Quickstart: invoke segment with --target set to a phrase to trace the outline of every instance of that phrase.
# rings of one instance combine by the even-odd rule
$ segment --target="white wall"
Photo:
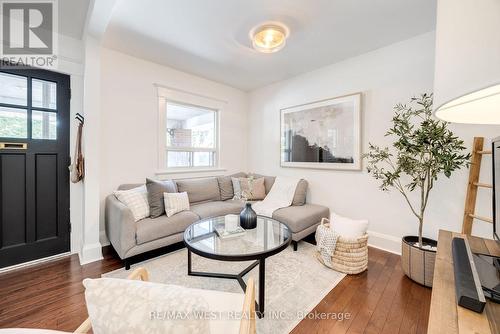
[[[158,167],[158,143],[157,139],[158,123],[158,101],[156,84],[225,101],[225,106],[220,115],[220,136],[221,148],[220,167],[226,170],[217,173],[230,173],[246,170],[247,164],[246,154],[247,150],[247,94],[239,90],[205,79],[108,49],[103,48],[101,52],[101,172],[100,176],[101,218],[101,230],[104,229],[103,214],[104,206],[102,200],[122,183],[143,183],[146,177],[154,177]],[[175,177],[178,175],[162,175],[162,177]]]
[[[309,183],[308,202],[326,205],[333,211],[354,218],[366,218],[370,220],[370,244],[396,252],[400,252],[400,236],[417,233],[417,222],[401,195],[395,191],[383,194],[378,188],[379,183],[364,170],[359,172],[280,168],[279,144],[280,138],[280,109],[291,106],[362,91],[362,152],[366,152],[368,141],[387,146],[391,139],[384,136],[393,114],[393,106],[399,102],[407,102],[411,96],[432,91],[434,68],[434,33],[432,32],[356,57],[251,92],[248,119],[249,134],[248,161],[249,170],[262,174],[295,176],[307,179]],[[441,178],[431,193],[424,230],[426,236],[437,238],[438,229],[461,231],[465,194],[468,173],[465,169],[454,174],[451,179]],[[469,148],[474,136],[494,137],[500,135],[500,126],[478,126],[453,124],[449,127],[466,142]],[[486,216],[491,216],[491,198],[488,190],[481,190],[478,199],[478,212]],[[491,236],[491,223],[475,222],[474,234]],[[482,178],[489,182],[490,176],[490,158],[485,158]]]
[[[83,99],[85,122],[83,138],[83,149],[85,160],[85,177],[83,181],[84,189],[84,199],[82,233],[82,241],[80,253],[80,263],[85,264],[102,259],[102,247],[99,241],[100,237],[99,221],[100,215],[100,203],[99,199],[101,180],[100,171],[101,137],[100,139],[102,111],[100,107],[100,55],[101,49],[99,41],[90,35],[85,40],[85,60],[84,83],[84,99]]]
[[[58,35],[58,56],[57,69],[47,68],[47,69],[66,74],[70,76],[71,95],[70,108],[70,150],[69,155],[73,157],[76,138],[76,125],[73,120],[77,112],[83,115],[83,101],[84,49],[82,41],[59,34]],[[80,251],[82,234],[83,214],[83,186],[81,182],[76,184],[70,183],[70,221],[72,225],[70,248],[71,253],[77,253]]]

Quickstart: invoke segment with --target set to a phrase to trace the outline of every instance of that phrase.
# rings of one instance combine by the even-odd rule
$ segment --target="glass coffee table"
[[[185,230],[184,241],[188,250],[188,275],[232,279],[236,279],[245,292],[246,286],[243,277],[259,264],[259,293],[256,305],[257,314],[261,318],[264,314],[265,286],[265,259],[282,251],[291,243],[291,232],[287,225],[276,220],[262,216],[258,216],[256,229],[246,230],[244,234],[227,238],[220,238],[216,232],[216,228],[224,228],[225,224],[224,216],[202,219],[192,224]],[[192,253],[206,258],[223,261],[243,261],[256,260],[252,264],[238,274],[233,274],[192,271]]]

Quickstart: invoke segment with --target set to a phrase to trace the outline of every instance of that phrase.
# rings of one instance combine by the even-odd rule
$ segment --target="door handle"
[[[21,150],[26,150],[28,146],[28,144],[26,143],[16,143],[0,142],[0,149],[4,149]]]

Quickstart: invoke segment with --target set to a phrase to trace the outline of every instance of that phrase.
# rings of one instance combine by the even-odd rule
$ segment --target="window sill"
[[[155,172],[155,175],[160,176],[169,175],[190,174],[200,174],[209,173],[224,172],[228,170],[225,170],[227,169],[214,167],[215,168],[201,168],[177,169],[173,169],[159,170]]]

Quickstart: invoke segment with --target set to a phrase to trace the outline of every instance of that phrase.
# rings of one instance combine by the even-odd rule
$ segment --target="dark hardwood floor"
[[[318,320],[310,318],[302,320],[291,333],[307,333],[426,333],[430,306],[431,290],[415,283],[405,277],[400,268],[400,256],[370,248],[369,253],[369,270],[361,274],[349,276],[342,280],[311,312],[341,313],[345,315],[345,320]],[[80,267],[77,255],[48,263],[7,273],[0,275],[0,328],[13,327],[21,327],[55,329],[66,331],[74,331],[87,316],[84,297],[84,290],[81,283],[84,278],[97,278],[103,273],[120,268],[122,264],[115,253],[107,246],[103,260]]]

